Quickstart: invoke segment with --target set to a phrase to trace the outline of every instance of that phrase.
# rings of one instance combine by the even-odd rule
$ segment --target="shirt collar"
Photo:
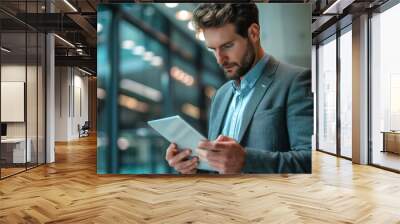
[[[269,57],[266,53],[256,64],[256,65],[251,68],[245,75],[241,81],[239,86],[238,86],[236,81],[232,79],[232,85],[235,91],[241,92],[244,90],[251,90],[254,86],[259,77],[262,75],[263,69],[266,65],[269,59]]]

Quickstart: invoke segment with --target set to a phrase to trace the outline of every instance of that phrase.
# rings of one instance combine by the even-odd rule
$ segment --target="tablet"
[[[196,150],[198,143],[202,140],[206,140],[206,138],[202,135],[189,124],[179,116],[171,116],[173,117],[168,117],[160,119],[149,121],[147,123],[160,134],[170,142],[177,144],[178,149],[192,149],[192,156],[197,156],[197,152]],[[198,169],[214,171],[208,164],[204,159],[199,161]]]

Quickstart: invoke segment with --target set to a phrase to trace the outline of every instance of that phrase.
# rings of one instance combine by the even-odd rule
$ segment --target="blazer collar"
[[[272,82],[274,74],[276,70],[279,63],[273,56],[269,56],[268,61],[263,70],[263,74],[261,76],[257,81],[254,88],[255,88],[251,99],[246,107],[241,127],[239,134],[238,142],[240,143],[247,128],[258,105],[262,99]],[[220,133],[224,118],[232,98],[234,92],[232,86],[228,85],[225,91],[222,92],[223,96],[222,100],[219,105],[213,105],[217,107],[216,112],[216,118],[214,122],[215,125],[212,125],[209,127],[214,129],[209,133],[212,133],[209,139],[213,140],[217,138],[218,133]]]
[[[241,142],[245,132],[248,128],[249,124],[252,119],[257,107],[263,98],[273,81],[274,75],[276,70],[279,63],[277,60],[276,60],[271,56],[266,66],[265,67],[264,74],[257,82],[252,96],[250,100],[246,106],[243,116],[241,127],[239,133],[238,140],[239,144]]]

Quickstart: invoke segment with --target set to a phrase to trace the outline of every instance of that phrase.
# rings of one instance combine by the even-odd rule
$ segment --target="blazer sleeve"
[[[311,173],[311,138],[313,131],[313,96],[311,90],[311,74],[310,70],[304,70],[295,77],[290,85],[287,100],[287,108],[286,112],[287,128],[290,146],[290,149],[284,149],[277,152],[265,151],[267,150],[252,148],[246,148],[246,161],[242,172],[249,173]]]

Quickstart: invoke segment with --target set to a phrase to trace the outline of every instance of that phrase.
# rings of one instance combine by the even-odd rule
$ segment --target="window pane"
[[[318,110],[319,114],[318,123],[318,145],[319,149],[332,153],[336,153],[336,42],[334,38],[333,40],[325,44],[319,46],[318,51],[318,66],[319,64],[318,73]]]
[[[352,156],[352,34],[351,30],[340,37],[340,95],[340,107],[341,135],[341,155],[351,158]]]
[[[400,19],[400,4],[399,4],[380,14],[374,15],[372,19],[372,75],[371,79],[372,97],[371,101],[372,131],[372,163],[387,167],[394,169],[400,170],[400,157],[398,153],[400,153],[400,112],[398,96],[400,95],[400,64],[398,58],[398,52],[400,52],[400,44],[398,41],[400,38],[400,30],[396,28]]]

